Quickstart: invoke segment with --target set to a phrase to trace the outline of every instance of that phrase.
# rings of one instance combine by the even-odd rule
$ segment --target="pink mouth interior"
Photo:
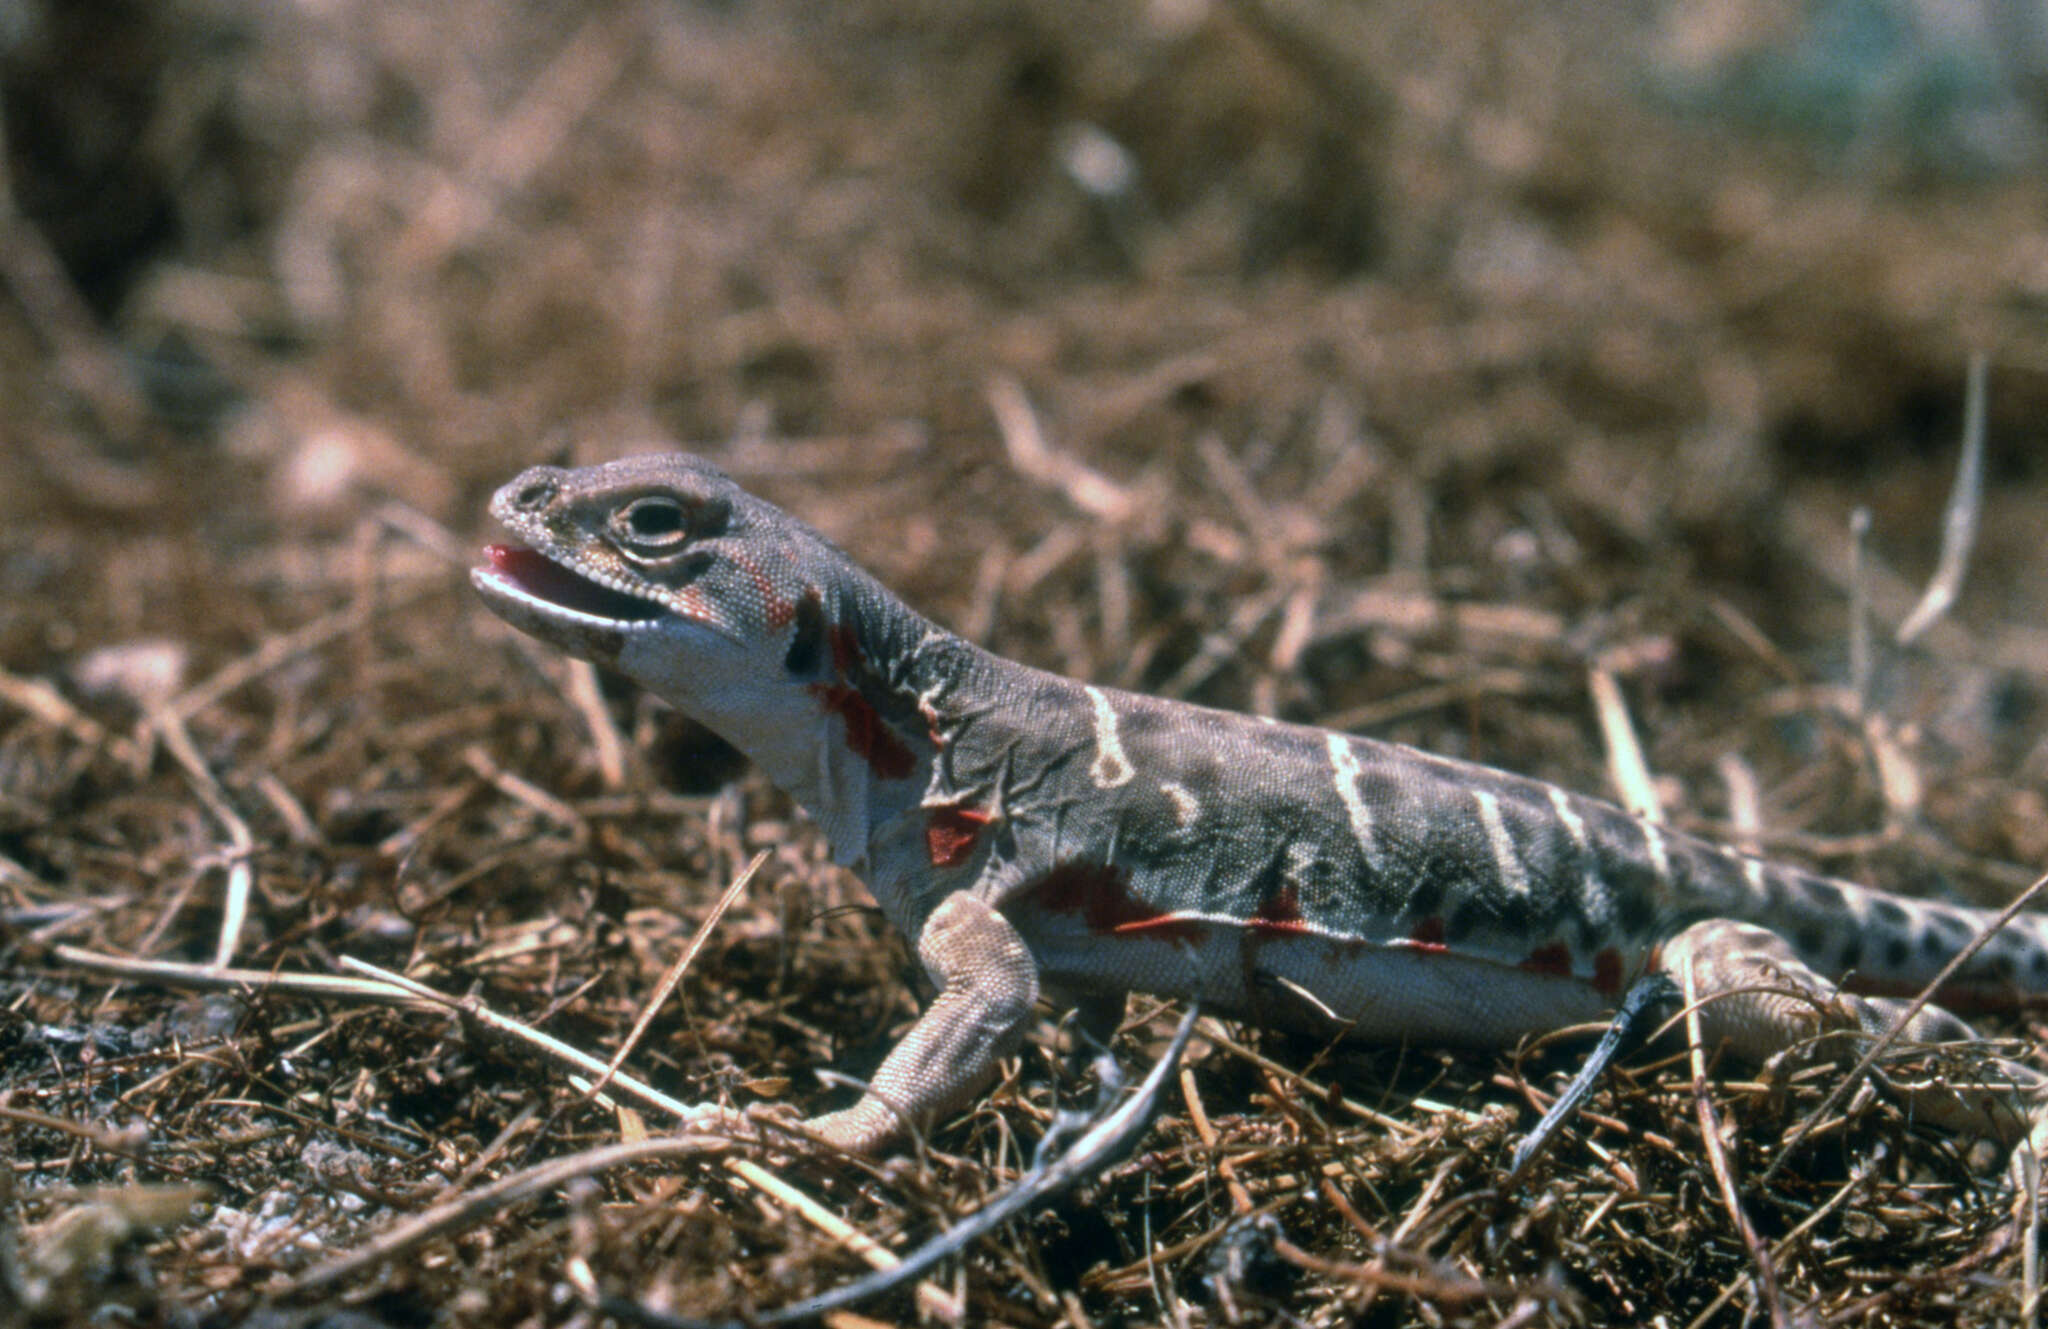
[[[643,622],[660,617],[667,610],[650,601],[618,592],[582,576],[529,548],[491,543],[484,552],[492,568],[528,594],[563,608],[616,621]]]

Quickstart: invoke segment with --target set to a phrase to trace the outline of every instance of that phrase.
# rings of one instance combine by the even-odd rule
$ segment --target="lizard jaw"
[[[516,627],[584,657],[600,661],[615,660],[629,636],[659,630],[664,623],[682,621],[668,605],[608,586],[532,548],[494,543],[485,548],[486,564],[471,569],[471,582],[489,609]]]

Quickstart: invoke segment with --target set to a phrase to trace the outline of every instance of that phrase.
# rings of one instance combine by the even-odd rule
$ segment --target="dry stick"
[[[1936,570],[1917,605],[1897,629],[1896,640],[1903,647],[1921,635],[1951,607],[1960,589],[1974,542],[1982,499],[1988,360],[1982,352],[1973,353],[1968,371],[1962,448],[1955,480],[1944,514],[1943,532]]]
[[[246,917],[253,881],[254,838],[247,825],[230,804],[225,792],[199,755],[181,716],[167,707],[152,711],[149,722],[156,728],[164,746],[185,773],[199,799],[227,833],[230,845],[227,855],[227,884],[214,961],[215,968],[225,968],[232,958]]]
[[[377,612],[397,609],[446,589],[446,580],[438,576],[411,581],[385,590],[377,604],[358,601],[287,632],[264,640],[253,650],[221,667],[211,676],[169,700],[161,710],[185,721],[223,699],[235,690],[342,635],[365,625]]]
[[[1692,1089],[1705,1152],[1729,1216],[1754,1266],[1758,1287],[1775,1329],[1784,1329],[1788,1321],[1773,1261],[1743,1211],[1719,1131],[1719,1123],[1708,1094],[1706,1070],[1698,1017],[1698,1000],[1692,967],[1687,965],[1682,979],[1686,1006],[1684,1015],[1692,1074]]]
[[[343,997],[421,1009],[433,1009],[446,1004],[422,998],[406,986],[380,981],[334,975],[288,973],[116,956],[60,943],[50,951],[61,962],[95,972],[111,974],[127,981],[152,981],[181,988],[260,991],[275,990],[314,996]]]
[[[462,1228],[497,1210],[565,1184],[572,1179],[647,1160],[716,1152],[732,1148],[735,1142],[720,1136],[683,1135],[601,1147],[541,1163],[393,1224],[355,1250],[317,1266],[289,1282],[289,1289],[296,1292],[322,1288],[394,1257],[441,1234]]]
[[[706,943],[722,917],[751,882],[770,855],[770,850],[764,849],[757,853],[747,866],[730,884],[648,998],[629,1033],[587,1092],[586,1097],[593,1098],[604,1090],[620,1066],[640,1040],[655,1014],[666,1001]]]
[[[338,958],[343,967],[371,976],[411,994],[425,1002],[473,1018],[485,1026],[528,1043],[594,1076],[609,1075],[611,1086],[685,1121],[694,1114],[692,1108],[625,1073],[607,1069],[604,1062],[523,1023],[494,1011],[475,998],[453,998],[413,979],[378,967],[352,956]]]
[[[1880,1159],[1874,1156],[1860,1164],[1850,1178],[1826,1201],[1816,1208],[1792,1229],[1779,1238],[1770,1249],[1770,1256],[1775,1261],[1783,1258],[1800,1239],[1860,1191],[1876,1173]],[[1687,1329],[1704,1329],[1718,1311],[1732,1299],[1749,1280],[1744,1273],[1729,1281],[1711,1303],[1687,1325]]]
[[[61,730],[86,747],[103,747],[123,765],[135,765],[139,755],[137,746],[123,737],[112,734],[96,721],[75,707],[50,684],[42,679],[23,677],[0,669],[0,701],[13,705],[44,724]]]
[[[733,1157],[725,1160],[727,1170],[758,1190],[782,1203],[878,1272],[894,1271],[904,1259],[817,1202],[750,1159]],[[921,1315],[957,1325],[963,1321],[966,1309],[961,1298],[927,1279],[918,1283],[913,1297]]]
[[[602,786],[608,791],[616,791],[624,787],[626,776],[626,744],[603,699],[595,666],[584,660],[572,659],[567,662],[567,680],[563,693],[582,720],[589,735]]]
[[[597,1077],[582,1087],[591,1098],[607,1087],[637,1099],[686,1122],[701,1112],[616,1069],[646,1026],[647,1018],[660,1004],[702,944],[714,924],[750,880],[768,854],[763,850],[727,891],[655,999],[651,1001],[623,1047],[609,1065],[523,1023],[493,1011],[472,999],[455,1000],[411,979],[379,969],[353,957],[341,957],[342,965],[379,976],[382,980],[446,1008],[453,1008],[489,1027],[522,1040]],[[816,1204],[792,1206],[828,1236],[844,1241],[845,1226]],[[944,1293],[934,1286],[919,1286],[918,1303],[943,1309],[949,1304]],[[742,1121],[772,1125],[721,1110],[717,1117],[719,1128],[729,1131]],[[882,1250],[870,1242],[865,1248],[854,1244],[857,1253],[879,1268],[891,1267],[893,1256],[881,1261],[868,1252]],[[728,1159],[727,1169],[752,1184],[756,1179],[745,1160]]]
[[[1234,1163],[1219,1154],[1219,1138],[1208,1116],[1196,1086],[1192,1069],[1183,1067],[1178,1078],[1184,1100],[1189,1110],[1191,1124],[1198,1138],[1210,1156],[1215,1159],[1215,1172],[1224,1182],[1229,1193],[1233,1211],[1240,1217],[1252,1213],[1255,1205],[1248,1190],[1239,1178]]]
[[[1049,445],[1021,384],[1014,377],[998,374],[989,380],[984,390],[1012,467],[1025,478],[1062,491],[1077,509],[1103,521],[1122,521],[1138,507],[1134,492]]]
[[[1850,515],[1850,589],[1848,654],[1850,679],[1849,686],[1855,706],[1854,713],[1859,719],[1868,713],[1872,666],[1869,602],[1865,575],[1872,518],[1869,507],[1857,506]]]
[[[1097,1175],[1144,1130],[1164,1080],[1175,1070],[1195,1027],[1200,1004],[1190,1002],[1169,1045],[1136,1090],[1112,1110],[1099,1116],[1066,1151],[1050,1162],[1036,1162],[1019,1181],[939,1235],[909,1253],[894,1270],[878,1272],[800,1302],[755,1315],[745,1324],[774,1325],[806,1321],[882,1293],[920,1275],[983,1235],[1084,1178]],[[593,1285],[578,1288],[595,1310],[626,1323],[661,1329],[700,1329],[708,1324],[739,1325],[740,1321],[704,1321],[657,1312],[625,1298],[600,1296]]]
[[[1860,1083],[1873,1064],[1895,1042],[1909,1022],[1931,1001],[1935,993],[2048,885],[2048,874],[2036,879],[1983,929],[1970,943],[1960,950],[1895,1018],[1888,1029],[1875,1040],[1849,1072],[1835,1082],[1819,1106],[1805,1118],[1773,1162],[1761,1173],[1759,1184],[1767,1184],[1851,1086]]]
[[[1612,673],[1597,662],[1589,671],[1589,685],[1607,751],[1610,774],[1624,807],[1630,812],[1648,822],[1663,822],[1663,811],[1618,683]]]

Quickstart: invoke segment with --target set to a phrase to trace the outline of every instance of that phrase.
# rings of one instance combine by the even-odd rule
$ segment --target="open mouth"
[[[583,576],[532,549],[519,546],[491,544],[485,550],[491,569],[529,596],[573,612],[617,622],[649,622],[669,612],[663,605],[615,590]]]

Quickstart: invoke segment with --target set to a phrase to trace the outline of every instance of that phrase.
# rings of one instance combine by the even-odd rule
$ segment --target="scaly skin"
[[[1374,740],[1085,685],[993,656],[916,614],[813,530],[696,458],[639,457],[579,470],[533,467],[497,492],[490,510],[526,547],[494,546],[472,579],[489,608],[529,634],[629,675],[741,749],[820,823],[836,858],[864,876],[891,922],[910,938],[941,994],[886,1060],[859,1105],[806,1123],[838,1146],[872,1152],[914,1120],[964,1103],[1018,1043],[1043,985],[1113,1013],[1128,990],[1187,997],[1270,1024],[1386,1040],[1491,1045],[1602,1015],[1629,981],[1653,969],[1692,983],[1708,1039],[1758,1060],[1833,1028],[1861,1048],[1899,1012],[1898,1002],[1843,994],[1827,979],[1849,973],[1875,991],[1917,991],[1989,923],[1982,911],[1906,899],[1741,855],[1544,783]],[[2037,1129],[2040,1077],[2006,1065],[2002,1085],[1912,1090],[1914,1110],[1950,1126],[2011,1140]],[[2048,919],[2027,914],[2002,931],[1957,975],[1950,991],[1986,1003],[2048,991]],[[1924,1042],[1971,1038],[1961,1020],[1929,1006],[1903,1032]]]

